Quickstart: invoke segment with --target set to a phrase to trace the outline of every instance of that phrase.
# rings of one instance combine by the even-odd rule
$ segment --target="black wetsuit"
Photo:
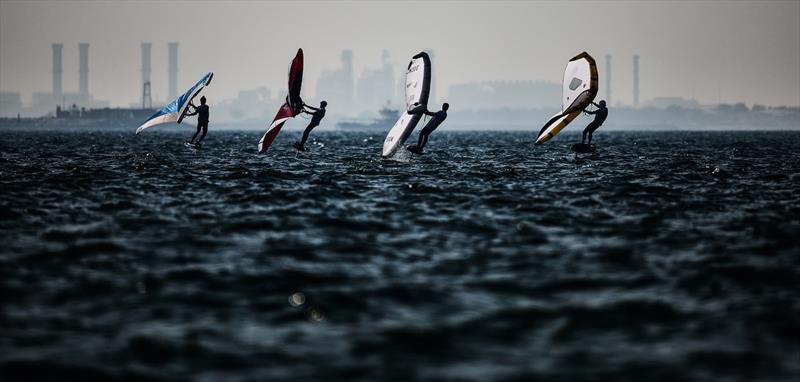
[[[317,108],[306,106],[306,107],[315,111],[311,112],[306,112],[312,115],[312,119],[307,127],[304,131],[302,138],[299,144],[301,150],[304,146],[305,142],[306,142],[311,131],[320,124],[321,120],[324,118],[326,111],[324,108]]]
[[[196,144],[200,144],[200,143],[206,135],[207,133],[209,121],[209,105],[202,104],[199,106],[194,108],[194,112],[185,114],[188,116],[198,115],[197,130],[192,139],[190,143]],[[201,132],[202,130],[202,135],[200,135],[199,139],[195,140]]]
[[[427,122],[423,129],[420,131],[417,145],[417,150],[421,151],[427,143],[428,137],[447,117],[447,111],[441,110],[435,113],[427,112],[427,111],[423,113],[427,115],[432,116],[431,120]]]
[[[586,110],[585,112],[589,114],[594,114],[595,116],[594,120],[589,124],[586,127],[583,131],[581,144],[585,142],[588,134],[588,144],[591,144],[592,136],[593,132],[602,126],[608,115],[608,110],[606,107],[602,107],[595,111],[590,111]]]

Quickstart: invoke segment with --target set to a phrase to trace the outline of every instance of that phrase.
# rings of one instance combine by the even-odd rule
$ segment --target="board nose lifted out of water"
[[[206,86],[210,85],[213,76],[213,72],[209,72],[183,94],[161,109],[148,118],[142,125],[137,128],[136,133],[137,134],[150,127],[161,124],[172,122],[181,123],[184,117],[188,107],[192,100],[199,95]]]
[[[537,137],[536,144],[541,144],[553,137],[579,115],[596,97],[598,90],[598,75],[595,60],[585,51],[570,59],[566,67],[562,85],[562,110],[548,121],[542,128]]]
[[[392,128],[385,139],[382,152],[382,157],[388,157],[393,155],[403,144],[410,135],[422,117],[422,110],[426,110],[429,97],[431,77],[431,62],[427,53],[421,52],[413,57],[409,63],[407,68],[405,86],[405,103],[406,109]]]

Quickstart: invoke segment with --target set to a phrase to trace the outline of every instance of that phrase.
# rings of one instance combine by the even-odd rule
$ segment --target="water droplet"
[[[312,308],[308,310],[308,318],[312,321],[316,322],[320,322],[325,320],[325,318],[321,311],[316,308]]]
[[[289,297],[289,304],[295,307],[300,306],[304,304],[306,299],[305,298],[304,294],[300,292],[296,292]]]

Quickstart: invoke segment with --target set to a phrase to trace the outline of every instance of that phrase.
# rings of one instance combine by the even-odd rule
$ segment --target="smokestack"
[[[89,92],[88,89],[88,55],[89,43],[79,43],[79,93],[81,97],[85,97],[85,99],[88,99]]]
[[[169,61],[168,66],[168,91],[169,99],[171,100],[177,97],[177,78],[178,66],[177,62],[178,58],[178,42],[170,42],[168,45],[168,57]]]
[[[143,42],[141,45],[141,66],[142,84],[144,85],[145,83],[150,82],[151,74],[151,43],[147,42]]]
[[[606,91],[606,101],[609,106],[611,105],[611,55],[607,54],[605,57],[606,61],[606,77],[605,81]]]
[[[142,85],[142,108],[152,108],[151,87],[151,48],[152,44],[148,42],[143,42],[141,45],[141,63]]]
[[[52,90],[53,96],[57,103],[60,102],[62,95],[62,52],[63,44],[57,43],[59,44],[52,44],[53,60],[53,77]]]
[[[634,55],[633,58],[633,106],[638,108],[639,102],[639,55]]]

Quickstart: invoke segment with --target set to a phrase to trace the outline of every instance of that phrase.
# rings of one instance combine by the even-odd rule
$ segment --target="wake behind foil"
[[[299,48],[289,67],[288,90],[288,94],[284,103],[278,111],[272,122],[258,144],[258,154],[265,153],[275,139],[286,121],[296,116],[302,112],[303,108],[303,101],[300,96],[302,84],[303,68],[303,50]]]
[[[392,128],[385,139],[382,152],[383,158],[392,156],[403,144],[413,131],[422,116],[422,110],[426,110],[430,92],[431,72],[431,62],[427,53],[421,52],[413,57],[407,67],[405,87],[405,96],[406,110]]]
[[[569,60],[565,71],[562,86],[562,110],[551,118],[542,128],[537,137],[536,144],[542,144],[553,137],[577,117],[585,108],[589,106],[596,96],[598,91],[598,75],[595,61],[587,52],[583,52]]]
[[[213,72],[209,72],[204,76],[194,85],[176,99],[152,115],[141,125],[136,130],[137,135],[148,128],[156,125],[173,122],[181,123],[184,117],[188,107],[192,100],[200,94],[206,86],[210,85],[213,76]]]

